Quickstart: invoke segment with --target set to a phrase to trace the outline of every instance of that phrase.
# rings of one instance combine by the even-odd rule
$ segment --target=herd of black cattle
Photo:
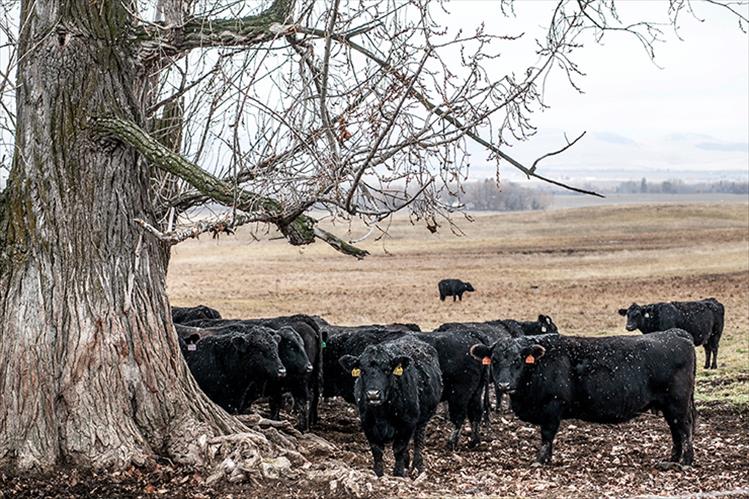
[[[404,476],[409,467],[421,473],[423,466],[422,452],[426,426],[441,401],[446,401],[453,430],[447,441],[448,449],[455,449],[466,418],[471,426],[470,446],[480,443],[479,426],[491,409],[489,388],[493,383],[498,410],[503,394],[508,394],[512,411],[520,420],[540,426],[542,441],[537,461],[550,464],[553,441],[562,419],[574,419],[602,423],[621,423],[649,410],[662,412],[670,430],[673,444],[670,460],[689,466],[693,460],[692,438],[696,417],[694,391],[696,360],[694,345],[705,345],[706,367],[717,368],[718,345],[723,327],[724,307],[714,298],[699,301],[660,303],[618,310],[627,319],[626,330],[653,333],[640,336],[580,337],[561,335],[550,316],[540,315],[537,321],[523,322],[512,320],[444,324],[432,332],[422,332],[416,324],[371,325],[348,327],[332,325],[317,316],[297,315],[265,319],[223,320],[217,310],[204,306],[171,309],[185,361],[202,390],[215,402],[230,413],[245,413],[258,398],[268,397],[272,418],[277,418],[286,392],[292,396],[301,432],[316,424],[319,397],[341,397],[357,406],[362,429],[371,447],[376,475],[382,476],[384,445],[392,442],[395,459],[394,475]],[[409,454],[409,443],[413,442],[413,460]]]

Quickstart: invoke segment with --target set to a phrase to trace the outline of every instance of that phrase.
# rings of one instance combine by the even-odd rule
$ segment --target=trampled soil
[[[557,437],[552,466],[534,466],[535,452],[539,443],[538,430],[517,420],[507,409],[493,415],[491,424],[482,428],[483,443],[475,449],[466,448],[467,434],[462,437],[462,446],[454,453],[447,452],[445,445],[450,426],[442,411],[430,423],[425,456],[427,471],[420,479],[390,479],[384,483],[371,476],[371,489],[363,497],[452,497],[461,495],[527,497],[587,497],[680,496],[706,492],[734,492],[729,497],[749,496],[749,411],[718,405],[700,407],[695,445],[696,457],[694,467],[662,469],[661,464],[670,452],[670,437],[666,424],[660,416],[646,414],[623,425],[596,425],[575,421],[564,422]],[[238,484],[220,482],[209,487],[203,484],[204,477],[193,470],[163,463],[151,470],[130,469],[126,472],[87,474],[72,472],[43,477],[0,475],[0,489],[5,497],[187,497],[194,498],[241,497],[352,497],[349,493],[328,483],[288,480]],[[371,458],[365,438],[360,432],[354,408],[339,400],[323,402],[321,414],[323,422],[317,432],[340,448],[339,458],[362,470],[370,470]],[[388,468],[392,465],[392,452],[386,454]]]

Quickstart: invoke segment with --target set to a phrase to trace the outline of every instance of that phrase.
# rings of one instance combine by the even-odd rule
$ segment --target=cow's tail
[[[697,412],[695,403],[694,398],[694,393],[692,393],[691,402],[692,425],[692,433],[693,437],[696,434],[697,424],[698,413]]]
[[[324,384],[324,361],[325,349],[327,348],[328,336],[328,331],[324,329],[319,330],[320,347],[318,350],[318,354],[317,365],[319,366],[317,383],[318,385],[318,391],[320,394],[323,392]]]
[[[715,312],[716,320],[713,326],[713,335],[718,337],[722,334],[724,326],[724,319],[725,309],[723,305],[716,300],[711,299],[715,301]]]
[[[694,438],[696,432],[697,426],[697,413],[696,406],[694,398],[694,394],[696,386],[696,373],[697,367],[696,354],[694,353],[694,349],[690,350],[694,356],[693,367],[693,379],[692,390],[690,396],[690,407],[692,426],[692,437]]]

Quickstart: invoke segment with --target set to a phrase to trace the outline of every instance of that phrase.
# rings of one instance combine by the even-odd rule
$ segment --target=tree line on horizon
[[[736,181],[722,180],[714,182],[706,182],[688,183],[680,179],[670,179],[658,182],[654,181],[649,181],[644,177],[638,181],[628,181],[622,182],[615,188],[614,192],[625,194],[645,193],[670,194],[691,194],[714,193],[737,194],[749,194],[749,182],[745,181]]]

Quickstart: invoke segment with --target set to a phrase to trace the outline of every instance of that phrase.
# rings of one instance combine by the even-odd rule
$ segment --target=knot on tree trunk
[[[306,216],[300,216],[286,224],[279,224],[278,227],[290,244],[299,246],[313,243],[315,239],[314,226],[316,222],[314,219]]]

